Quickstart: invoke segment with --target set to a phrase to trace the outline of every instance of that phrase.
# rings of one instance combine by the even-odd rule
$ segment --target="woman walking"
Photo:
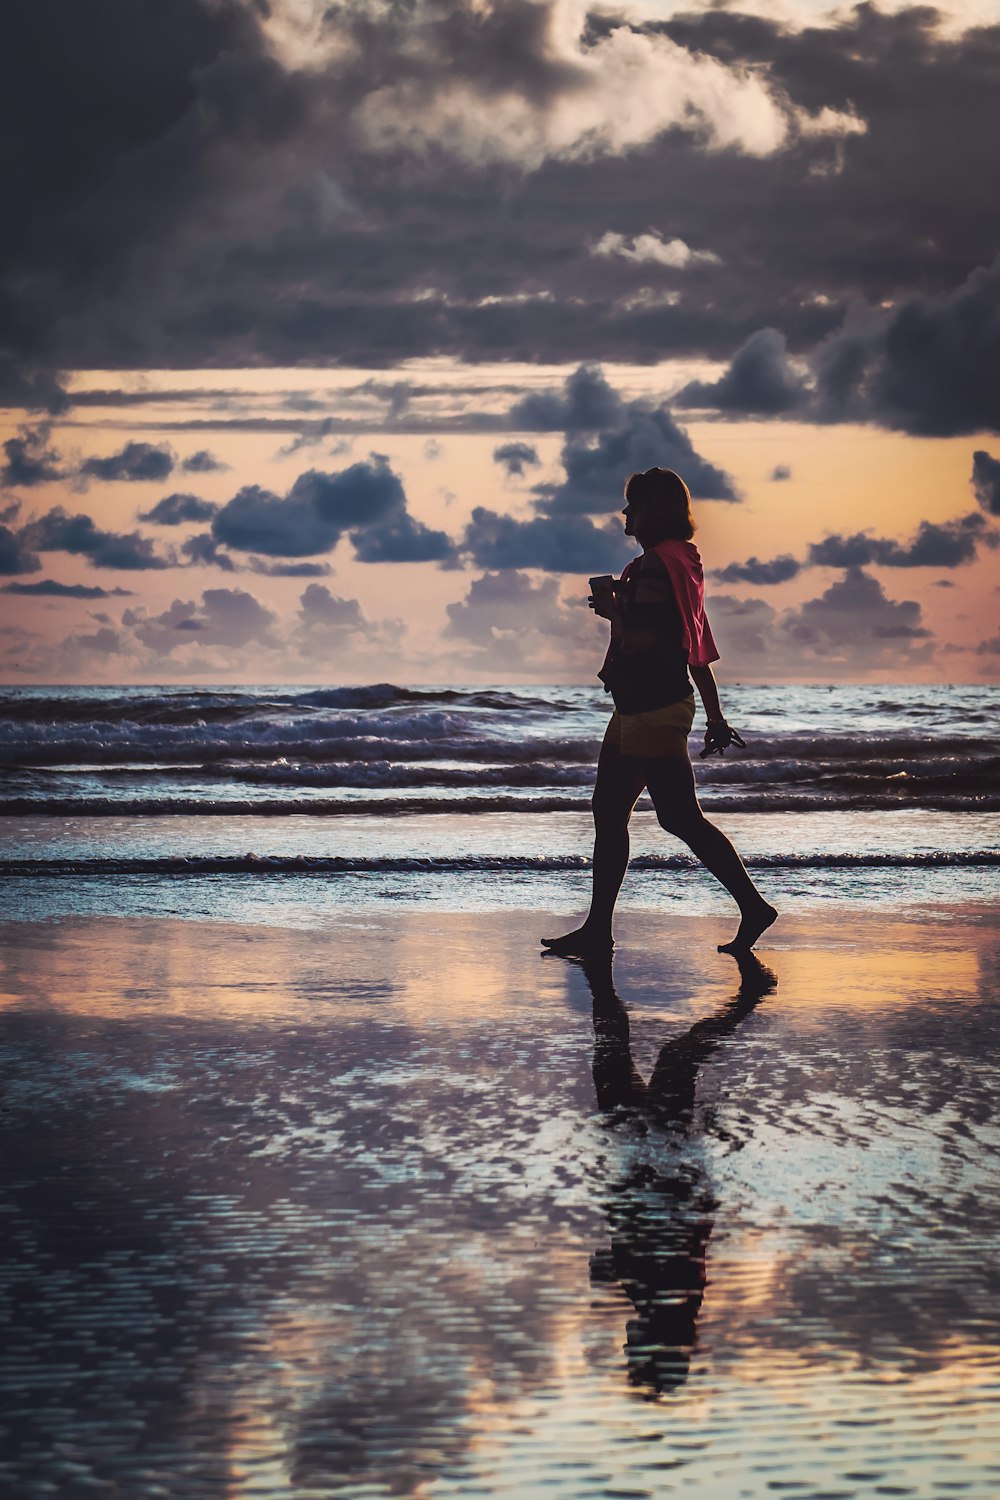
[[[630,476],[625,488],[624,533],[635,537],[644,552],[624,570],[621,580],[596,581],[591,607],[611,624],[611,642],[600,676],[616,704],[601,749],[593,801],[595,836],[591,909],[582,927],[561,937],[541,940],[550,951],[565,956],[588,956],[611,947],[613,911],[629,860],[629,817],[643,789],[648,790],[661,827],[682,840],[734,898],[742,916],[737,934],[720,951],[747,951],[776,919],[777,912],[758,892],[730,840],[705,817],[699,805],[686,742],[696,712],[692,679],[706,711],[705,753],[721,753],[731,745],[743,743],[724,719],[711,663],[719,658],[704,609],[704,586],[700,556],[691,539],[694,531],[690,494],[683,480],[670,469],[655,468]]]

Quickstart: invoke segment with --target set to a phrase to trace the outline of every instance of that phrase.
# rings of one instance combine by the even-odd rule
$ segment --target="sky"
[[[827,7],[815,1],[591,4],[570,0],[126,0],[13,0],[0,65],[0,196],[0,682],[40,683],[590,682],[603,656],[603,627],[586,609],[588,575],[619,570],[633,554],[618,515],[627,475],[659,463],[690,483],[724,681],[996,682],[1000,658],[1000,3]]]

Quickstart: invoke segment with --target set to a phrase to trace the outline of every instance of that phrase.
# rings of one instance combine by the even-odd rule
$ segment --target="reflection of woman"
[[[661,826],[682,840],[731,894],[740,908],[741,923],[727,950],[749,950],[778,914],[760,895],[728,838],[705,818],[698,803],[686,741],[694,719],[693,678],[707,714],[705,753],[719,753],[740,740],[723,716],[711,663],[719,658],[704,609],[703,577],[699,553],[691,540],[694,530],[689,490],[672,470],[656,468],[631,476],[625,488],[625,534],[635,536],[644,549],[613,587],[593,595],[592,608],[611,623],[611,642],[601,676],[616,705],[601,750],[593,802],[595,837],[591,910],[582,927],[559,938],[542,940],[547,947],[566,956],[586,956],[612,944],[612,914],[629,859],[628,822],[639,795],[647,788]]]
[[[606,1206],[611,1228],[611,1247],[591,1258],[591,1280],[621,1283],[637,1314],[628,1324],[626,1351],[630,1380],[660,1393],[678,1387],[687,1378],[706,1281],[706,1259],[717,1204],[694,1154],[677,1149],[697,1134],[694,1111],[696,1082],[701,1065],[777,983],[774,974],[747,951],[738,956],[742,981],[737,996],[716,1014],[701,1021],[663,1047],[648,1082],[642,1081],[631,1055],[628,1014],[614,987],[610,954],[587,961],[584,970],[592,993],[595,1040],[593,1073],[599,1108],[643,1145],[613,1188]],[[659,1140],[646,1134],[651,1124],[659,1133]]]

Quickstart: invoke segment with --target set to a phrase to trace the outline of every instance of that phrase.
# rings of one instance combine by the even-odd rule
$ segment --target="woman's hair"
[[[643,472],[633,473],[625,485],[625,500],[643,508],[643,530],[657,541],[669,539],[689,540],[693,537],[695,529],[691,506],[691,496],[687,486],[677,473],[669,469],[655,467]]]

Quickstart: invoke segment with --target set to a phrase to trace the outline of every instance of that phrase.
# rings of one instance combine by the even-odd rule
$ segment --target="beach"
[[[13,1495],[150,1497],[508,1496],[994,1496],[1000,1489],[997,1124],[998,1064],[995,745],[981,689],[790,689],[773,697],[740,756],[697,768],[704,799],[782,915],[751,960],[717,952],[736,927],[732,903],[639,804],[613,962],[584,965],[541,953],[539,937],[565,930],[586,908],[590,823],[586,804],[604,703],[592,689],[402,690],[24,690],[7,695],[0,747],[10,773],[0,811],[0,1059],[4,1102],[0,1488]]]
[[[612,975],[539,955],[537,939],[558,917],[533,910],[453,913],[383,907],[340,911],[312,928],[112,915],[5,924],[1,934],[7,1148],[3,1154],[5,1226],[4,1456],[1,1474],[10,1494],[217,1496],[424,1495],[992,1495],[1000,1484],[997,1308],[997,933],[983,907],[888,913],[802,910],[785,918],[749,967],[715,951],[725,918],[624,913]]]

